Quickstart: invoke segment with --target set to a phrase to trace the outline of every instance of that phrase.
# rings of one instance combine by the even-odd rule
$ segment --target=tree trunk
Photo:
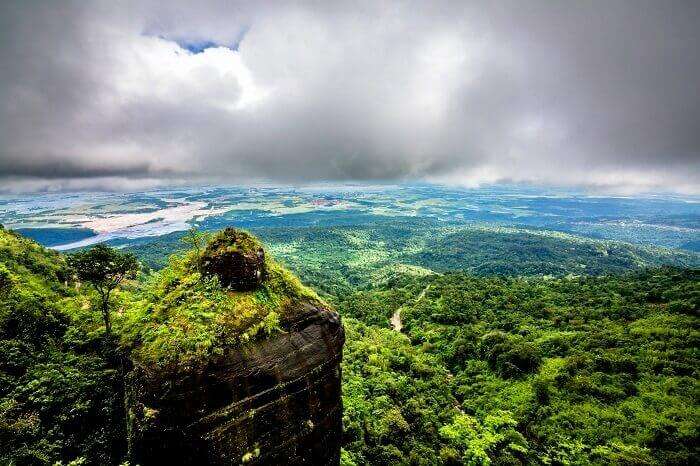
[[[109,294],[105,294],[102,298],[102,309],[103,318],[105,326],[105,332],[108,337],[111,336],[111,324],[109,312]]]

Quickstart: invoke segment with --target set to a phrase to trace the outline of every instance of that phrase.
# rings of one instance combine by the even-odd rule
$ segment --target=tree
[[[122,253],[102,243],[88,250],[82,251],[69,256],[69,263],[79,280],[90,283],[100,296],[100,308],[103,318],[107,336],[111,335],[110,304],[110,294],[123,280],[134,276],[138,269],[138,263],[135,256],[130,253]]]
[[[207,234],[200,232],[196,226],[192,226],[182,238],[182,241],[189,245],[192,249],[196,251],[198,257],[200,256],[204,246],[207,241]]]

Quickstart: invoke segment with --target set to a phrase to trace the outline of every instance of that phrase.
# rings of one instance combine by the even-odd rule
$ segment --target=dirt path
[[[393,314],[390,320],[390,322],[391,326],[394,331],[401,332],[402,328],[402,324],[400,316],[401,311],[401,307],[399,307]]]
[[[401,332],[403,327],[401,319],[401,312],[403,305],[394,312],[390,320],[390,325],[394,331]],[[417,298],[415,299],[414,304],[418,303],[425,295],[430,287],[429,283],[421,292]]]
[[[429,283],[421,292],[414,302],[414,304],[419,302],[425,295],[426,293],[429,289],[431,285]]]

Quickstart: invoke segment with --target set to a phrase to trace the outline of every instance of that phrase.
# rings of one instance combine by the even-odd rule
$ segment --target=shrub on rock
[[[264,249],[257,239],[246,232],[232,228],[226,228],[215,236],[206,247],[200,260],[200,269],[205,276],[217,276],[221,286],[236,291],[250,291],[258,288],[265,278],[266,272]]]

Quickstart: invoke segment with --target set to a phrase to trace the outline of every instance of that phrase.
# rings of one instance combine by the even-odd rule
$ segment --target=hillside
[[[393,256],[368,252],[367,261],[346,261],[364,248],[380,247],[407,257],[398,245],[410,243],[395,230],[367,232],[341,228],[329,236],[322,229],[282,248],[286,233],[277,232],[270,250],[249,234],[228,228],[207,239],[195,232],[186,251],[172,256],[162,271],[145,273],[121,286],[112,302],[115,339],[106,338],[100,314],[93,310],[93,290],[85,283],[78,286],[63,257],[7,230],[0,230],[0,378],[0,461],[21,464],[43,464],[80,459],[88,464],[116,464],[126,457],[139,464],[238,464],[241,460],[261,464],[313,462],[349,466],[365,464],[691,464],[698,461],[698,347],[700,343],[700,273],[697,268],[644,267],[664,257],[659,250],[630,249],[614,242],[598,260],[606,243],[547,233],[473,230],[441,233],[431,242],[436,263],[498,260],[506,252],[535,268],[552,267],[562,273],[511,276],[406,264],[386,265]],[[326,303],[271,257],[271,249],[292,258],[311,253],[311,240],[322,236],[317,253],[301,270],[311,270],[312,281],[332,277],[325,293],[343,317],[348,334],[342,364],[342,415],[340,363],[344,329]],[[563,273],[585,259],[610,269],[598,275]],[[356,286],[333,280],[337,276],[358,278]],[[380,244],[372,241],[381,234],[397,242]],[[338,270],[319,266],[324,255]],[[391,329],[391,317],[401,322],[401,332]],[[421,258],[421,246],[411,251]]]
[[[174,258],[160,273],[121,285],[112,302],[114,338],[106,334],[99,313],[93,311],[95,295],[88,283],[77,283],[64,258],[9,230],[0,231],[0,464],[51,464],[76,460],[80,464],[118,464],[127,459],[136,464],[214,464],[237,464],[245,458],[251,464],[277,464],[281,457],[292,464],[311,461],[316,464],[337,463],[341,440],[340,363],[344,338],[339,318],[314,293],[266,255],[260,242],[246,233],[227,228],[204,247]]]
[[[344,368],[346,445],[347,464],[612,464],[695,464],[700,456],[697,448],[699,404],[697,389],[699,363],[697,349],[700,344],[700,270],[666,268],[614,276],[553,279],[478,277],[463,272],[404,279],[393,286],[358,292],[343,297],[337,306],[346,319],[348,338]],[[388,329],[388,318],[399,308],[405,335]]]
[[[512,276],[525,275],[598,275],[666,265],[700,268],[700,255],[691,252],[632,244],[615,241],[592,239],[564,233],[527,228],[453,225],[418,218],[409,220],[393,218],[389,220],[377,220],[370,224],[323,227],[318,226],[267,228],[254,227],[250,229],[263,240],[275,257],[329,299],[356,289],[371,287],[388,272],[392,273],[398,267],[415,266],[438,272],[466,271],[483,276],[496,274]],[[182,232],[160,237],[128,242],[127,248],[136,253],[143,262],[157,269],[166,264],[171,251],[184,248]]]
[[[185,364],[197,364],[223,352],[226,348],[235,347],[261,336],[269,336],[282,331],[282,323],[289,320],[305,306],[321,307],[325,305],[312,290],[302,285],[297,278],[264,253],[263,245],[253,236],[228,228],[213,237],[206,249],[200,251],[192,250],[183,255],[170,257],[168,266],[159,273],[147,277],[141,287],[129,296],[129,302],[124,304],[129,310],[121,321],[120,334],[125,345],[135,345],[131,350],[132,357],[140,364],[150,365]],[[245,258],[240,265],[227,259],[232,256]],[[238,282],[240,276],[250,281]]]
[[[135,368],[127,375],[127,394],[130,458],[134,463],[182,465],[199,464],[224,465],[244,463],[269,465],[280,464],[338,464],[342,434],[340,370],[344,333],[339,317],[295,277],[271,259],[256,238],[244,232],[228,228],[213,236],[204,249],[195,248],[183,257],[173,257],[168,267],[147,282],[128,303],[121,335]]]
[[[65,285],[69,275],[64,258],[12,232],[0,229],[0,280],[3,284],[0,293],[0,464],[52,464],[59,459],[70,460],[80,457],[88,458],[94,463],[109,464],[126,453],[126,437],[121,380],[113,354],[101,350],[101,337],[81,322],[81,312],[77,305],[80,296],[73,287]]]

